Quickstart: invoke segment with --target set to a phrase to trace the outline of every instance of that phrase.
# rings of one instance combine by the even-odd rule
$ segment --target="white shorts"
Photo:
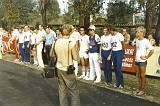
[[[79,57],[81,58],[85,58],[85,59],[89,58],[88,54],[85,52],[79,51]]]

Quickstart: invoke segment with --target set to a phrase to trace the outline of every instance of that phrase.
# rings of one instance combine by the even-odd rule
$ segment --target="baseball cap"
[[[97,28],[93,25],[91,25],[90,24],[89,29],[95,30]]]

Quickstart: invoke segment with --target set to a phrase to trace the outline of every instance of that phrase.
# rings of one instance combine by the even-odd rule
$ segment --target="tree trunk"
[[[85,6],[86,7],[85,5],[88,5],[84,2],[87,2],[85,0],[81,0],[81,4],[80,15],[79,22],[79,26],[85,26],[83,27],[88,28],[90,24],[90,15],[88,11],[90,10],[86,10]]]
[[[158,15],[158,19],[156,27],[155,35],[156,41],[156,43],[158,43],[158,39],[160,36],[160,32],[159,34],[160,30],[160,3],[159,1],[159,4],[158,13],[159,11]]]
[[[146,36],[147,36],[152,33],[152,23],[153,25],[152,18],[153,18],[152,14],[153,10],[152,12],[153,8],[152,9],[153,5],[153,2],[155,1],[151,0],[148,0],[146,6],[146,15],[145,22],[146,32]]]
[[[41,0],[41,9],[42,21],[44,26],[47,26],[46,11],[46,0]]]

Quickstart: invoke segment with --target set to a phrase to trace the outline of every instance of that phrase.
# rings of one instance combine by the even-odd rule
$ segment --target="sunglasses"
[[[79,31],[83,31],[85,30],[81,30]]]

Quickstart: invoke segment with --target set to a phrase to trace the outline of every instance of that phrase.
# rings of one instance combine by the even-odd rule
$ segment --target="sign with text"
[[[135,73],[136,72],[135,69],[135,62],[136,48],[135,46],[127,45],[125,45],[125,49],[126,47],[125,52],[125,58],[123,60],[122,65],[122,69],[123,71]]]

